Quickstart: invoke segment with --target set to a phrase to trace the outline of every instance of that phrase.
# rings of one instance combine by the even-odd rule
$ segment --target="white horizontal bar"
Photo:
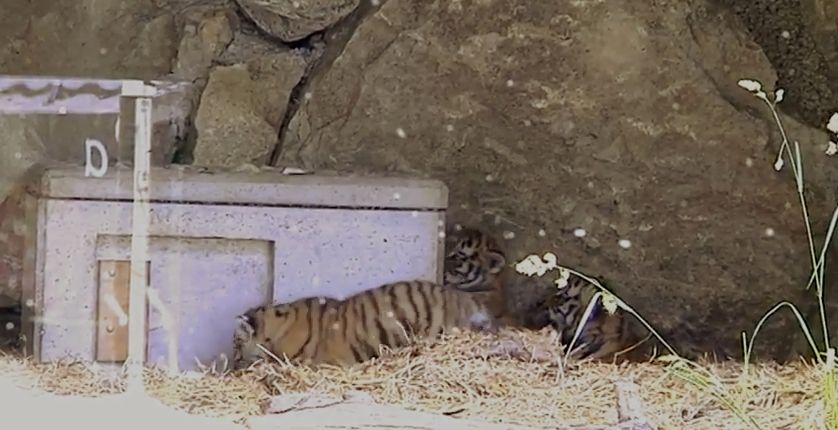
[[[65,77],[0,75],[0,114],[51,114],[55,115],[74,114],[119,114],[119,96],[157,97],[173,92],[182,91],[192,83],[184,81],[150,81]],[[128,93],[124,94],[126,81],[128,85]]]
[[[157,92],[155,87],[146,85],[144,81],[136,80],[125,80],[122,82],[121,93],[122,96],[133,97],[154,97]]]

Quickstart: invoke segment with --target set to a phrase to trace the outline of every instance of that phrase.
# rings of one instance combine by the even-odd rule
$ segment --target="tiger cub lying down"
[[[380,356],[380,346],[386,346],[392,349],[407,345],[413,336],[432,338],[453,327],[472,330],[495,332],[498,325],[488,308],[489,293],[469,293],[427,281],[415,280],[387,284],[354,295],[344,300],[317,298],[307,298],[288,303],[257,306],[239,316],[234,338],[235,349],[234,369],[244,368],[261,359],[272,360],[265,350],[281,359],[285,357],[292,361],[305,364],[330,364],[347,367]]]

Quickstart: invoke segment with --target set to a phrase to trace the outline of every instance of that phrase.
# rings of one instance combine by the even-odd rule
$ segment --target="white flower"
[[[784,162],[782,158],[778,158],[775,162],[774,167],[776,171],[780,171],[784,165]]]
[[[784,98],[784,89],[777,89],[775,92],[775,103],[780,103]]]
[[[515,266],[517,272],[531,276],[534,274],[540,276],[544,275],[547,271],[556,268],[556,256],[549,252],[544,255],[545,262],[538,256],[533,254],[528,256],[523,260],[517,263]]]
[[[617,298],[613,295],[604,291],[602,293],[602,302],[603,306],[609,314],[614,314],[617,310],[618,306],[618,302]]]
[[[548,252],[543,255],[542,259],[546,262],[548,270],[550,270],[558,267],[557,264],[557,258],[554,253]]]
[[[838,111],[831,116],[829,120],[827,125],[827,129],[832,132],[838,134]]]
[[[564,288],[568,285],[570,274],[568,270],[564,268],[560,268],[559,271],[560,271],[560,275],[558,279],[557,278],[555,282],[556,284],[558,289]]]
[[[516,272],[531,276],[538,272],[541,262],[538,256],[534,255],[529,255],[523,260],[519,262],[515,265]]]
[[[743,79],[738,81],[738,85],[743,88],[753,93],[759,92],[762,88],[760,82],[753,80]]]
[[[830,141],[826,150],[826,155],[830,156],[835,155],[838,151],[838,143],[831,141]]]

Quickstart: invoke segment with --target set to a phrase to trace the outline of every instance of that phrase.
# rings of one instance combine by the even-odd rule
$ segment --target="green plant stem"
[[[818,259],[809,214],[804,192],[802,160],[799,151],[799,147],[796,143],[797,158],[791,150],[788,137],[781,119],[776,108],[776,104],[771,102],[766,97],[762,99],[769,108],[771,112],[782,138],[780,153],[784,151],[789,159],[796,184],[796,189],[803,214],[812,265],[813,274],[816,282],[816,292],[825,350],[830,349],[829,331],[823,295],[823,274],[824,258]],[[829,243],[829,236],[823,245],[821,255],[824,256]]]
[[[796,317],[807,340],[818,362],[823,364],[823,359],[819,350],[812,336],[805,319],[796,307],[791,303],[787,301],[784,301],[777,304],[762,317],[755,328],[745,352],[746,360],[750,362],[750,356],[757,335],[767,320],[777,312],[784,307],[788,307]]]

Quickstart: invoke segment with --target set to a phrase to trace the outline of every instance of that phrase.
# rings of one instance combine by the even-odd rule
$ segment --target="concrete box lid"
[[[276,169],[260,169],[255,172],[179,166],[151,167],[151,201],[156,202],[254,205],[265,206],[292,206],[346,208],[435,210],[446,210],[448,202],[448,188],[440,180],[390,177],[333,175],[319,174],[287,175]],[[41,181],[39,197],[51,199],[69,199],[117,201],[133,201],[133,167],[111,166],[103,177],[84,177],[84,166],[62,167],[45,167]]]

